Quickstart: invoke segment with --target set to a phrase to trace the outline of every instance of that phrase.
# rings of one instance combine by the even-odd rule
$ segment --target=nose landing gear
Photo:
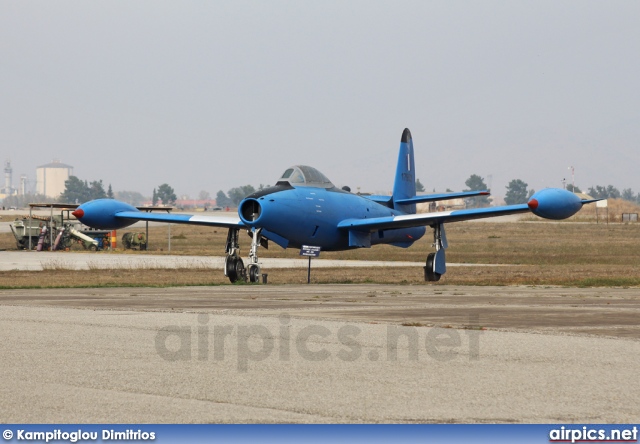
[[[258,256],[258,247],[262,244],[267,248],[266,239],[262,239],[260,227],[251,231],[252,241],[249,256],[249,263],[245,268],[244,263],[239,254],[240,250],[238,241],[239,229],[230,228],[228,233],[226,245],[226,254],[224,272],[225,276],[228,277],[231,283],[242,281],[254,283],[260,282],[261,272]]]
[[[255,283],[259,282],[261,274],[261,269],[258,260],[257,250],[261,243],[261,228],[254,228],[252,231],[252,238],[251,249],[249,255],[249,259],[250,263],[248,266],[248,282]]]

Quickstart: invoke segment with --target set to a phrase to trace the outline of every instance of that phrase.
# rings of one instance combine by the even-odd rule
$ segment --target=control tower
[[[1,194],[4,194],[8,196],[13,194],[12,181],[12,169],[11,164],[9,159],[5,163],[5,169],[4,167],[5,177],[5,181],[4,186],[0,191]]]

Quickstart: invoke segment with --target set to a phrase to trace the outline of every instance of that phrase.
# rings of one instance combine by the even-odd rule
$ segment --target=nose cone
[[[72,215],[78,219],[82,219],[83,218],[85,214],[83,209],[81,208],[79,208],[77,209],[71,213]]]

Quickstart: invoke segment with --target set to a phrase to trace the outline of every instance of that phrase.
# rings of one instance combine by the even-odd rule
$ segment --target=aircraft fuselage
[[[280,187],[276,186],[248,196],[239,206],[239,216],[247,226],[263,229],[263,235],[273,240],[277,239],[276,235],[289,241],[285,243],[278,242],[281,246],[289,248],[299,248],[303,245],[312,245],[321,246],[324,251],[332,251],[358,248],[350,244],[348,231],[337,228],[339,222],[348,219],[362,219],[401,215],[405,213],[377,203],[364,197],[335,188],[327,188],[307,186],[291,187]],[[414,227],[403,229],[380,230],[371,233],[371,244],[392,244],[402,247],[407,247],[422,237],[426,232],[426,227]]]

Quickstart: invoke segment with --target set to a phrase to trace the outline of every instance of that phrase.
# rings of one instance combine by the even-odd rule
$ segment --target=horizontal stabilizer
[[[423,195],[417,196],[396,201],[396,203],[403,204],[421,203],[428,202],[436,201],[449,200],[461,198],[465,198],[477,196],[483,196],[490,195],[489,191],[484,190],[482,191],[474,191],[451,193],[443,193]]]
[[[382,195],[362,195],[362,197],[364,197],[368,199],[383,205],[386,205],[392,202],[392,196]]]
[[[351,230],[373,230],[405,228],[432,225],[449,222],[461,221],[513,214],[530,212],[531,210],[527,204],[520,204],[508,206],[472,209],[427,213],[423,213],[362,219],[349,219],[341,221],[338,225],[338,229],[349,229],[351,234]]]

